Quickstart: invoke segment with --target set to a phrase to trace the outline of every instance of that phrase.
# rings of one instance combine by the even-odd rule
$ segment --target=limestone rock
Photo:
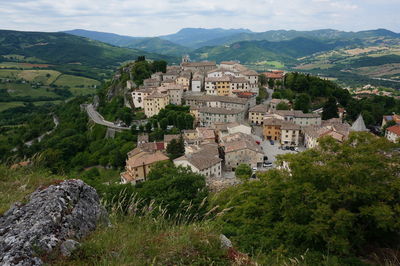
[[[226,248],[231,248],[233,247],[232,243],[225,235],[221,234],[220,236],[221,246],[223,248],[228,249]]]
[[[51,252],[54,248],[58,246],[67,239],[79,239],[87,235],[94,230],[99,222],[108,222],[108,216],[104,208],[100,205],[99,198],[94,188],[90,187],[80,180],[67,180],[43,189],[38,189],[30,195],[29,202],[24,205],[15,205],[6,212],[0,219],[0,265],[41,265],[40,254]]]
[[[60,250],[62,255],[66,257],[69,257],[75,249],[77,249],[80,245],[80,243],[74,240],[68,239],[67,240],[63,242],[60,246]]]

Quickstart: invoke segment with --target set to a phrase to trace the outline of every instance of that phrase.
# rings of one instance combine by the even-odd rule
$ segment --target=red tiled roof
[[[387,131],[389,131],[399,136],[400,136],[400,125],[395,125],[393,126],[392,126],[388,128],[387,127]]]

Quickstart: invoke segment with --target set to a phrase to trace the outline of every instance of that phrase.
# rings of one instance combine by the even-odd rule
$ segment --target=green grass
[[[10,108],[12,108],[22,106],[24,105],[23,102],[0,102],[0,112],[1,112]]]
[[[3,165],[0,165],[0,215],[7,211],[14,202],[20,201],[24,201],[24,197],[32,192],[41,186],[45,186],[49,185],[55,181],[55,180],[66,179],[65,177],[52,175],[47,171],[39,169],[27,168],[12,170],[7,167]]]
[[[12,96],[31,96],[32,98],[39,97],[58,97],[55,93],[51,91],[53,89],[47,89],[43,87],[35,88],[31,88],[33,87],[29,84],[25,84],[7,83],[2,83],[4,84],[0,84],[0,89],[7,89],[11,97]]]
[[[100,85],[100,82],[96,80],[78,76],[69,75],[63,74],[54,82],[55,85],[60,86],[68,86],[73,87],[83,85],[83,86],[87,86]]]
[[[87,238],[79,249],[68,259],[61,259],[57,255],[55,260],[46,261],[53,265],[230,265],[229,261],[225,254],[227,252],[220,248],[220,243],[218,235],[210,224],[206,223],[183,224],[177,225],[161,217],[154,218],[150,216],[128,216],[111,218],[113,227],[101,228]]]

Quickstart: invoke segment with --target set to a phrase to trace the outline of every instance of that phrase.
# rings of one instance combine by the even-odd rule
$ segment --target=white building
[[[387,129],[385,133],[385,137],[390,141],[395,143],[399,141],[400,139],[400,125],[395,125],[388,128]]]
[[[141,89],[137,90],[131,92],[133,103],[135,108],[144,108],[144,98],[148,96],[153,93],[153,90],[149,89]]]
[[[204,145],[200,146],[200,150],[194,149],[195,151],[192,153],[185,154],[185,155],[178,158],[173,161],[175,166],[189,167],[193,172],[201,174],[207,177],[221,177],[222,171],[221,159],[219,157],[218,146],[214,144],[214,145],[208,144],[210,145]]]

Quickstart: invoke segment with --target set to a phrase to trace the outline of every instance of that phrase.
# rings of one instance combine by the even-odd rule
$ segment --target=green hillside
[[[238,60],[243,63],[253,63],[267,60],[270,61],[274,60],[283,61],[287,64],[293,63],[298,58],[313,54],[319,52],[331,50],[340,45],[344,45],[344,43],[330,43],[304,38],[296,38],[296,39],[278,42],[262,41],[248,41],[235,43],[228,46],[206,47],[198,49],[191,53],[192,57],[197,59],[221,61],[226,60]]]
[[[65,31],[65,33],[88,38],[94,40],[100,41],[106,43],[116,46],[128,48],[139,49],[148,52],[152,53],[156,53],[164,55],[179,56],[189,51],[189,48],[180,45],[167,40],[162,39],[157,37],[134,37],[126,36],[110,33],[100,32],[77,29],[75,30]]]
[[[0,33],[0,55],[4,56],[11,55],[17,55],[30,58],[35,58],[30,61],[35,62],[55,64],[66,64],[85,65],[93,67],[108,67],[118,65],[123,62],[129,60],[134,60],[139,56],[143,55],[150,59],[155,59],[174,60],[174,58],[150,53],[134,49],[121,48],[85,38],[63,33],[24,32],[2,30]]]

